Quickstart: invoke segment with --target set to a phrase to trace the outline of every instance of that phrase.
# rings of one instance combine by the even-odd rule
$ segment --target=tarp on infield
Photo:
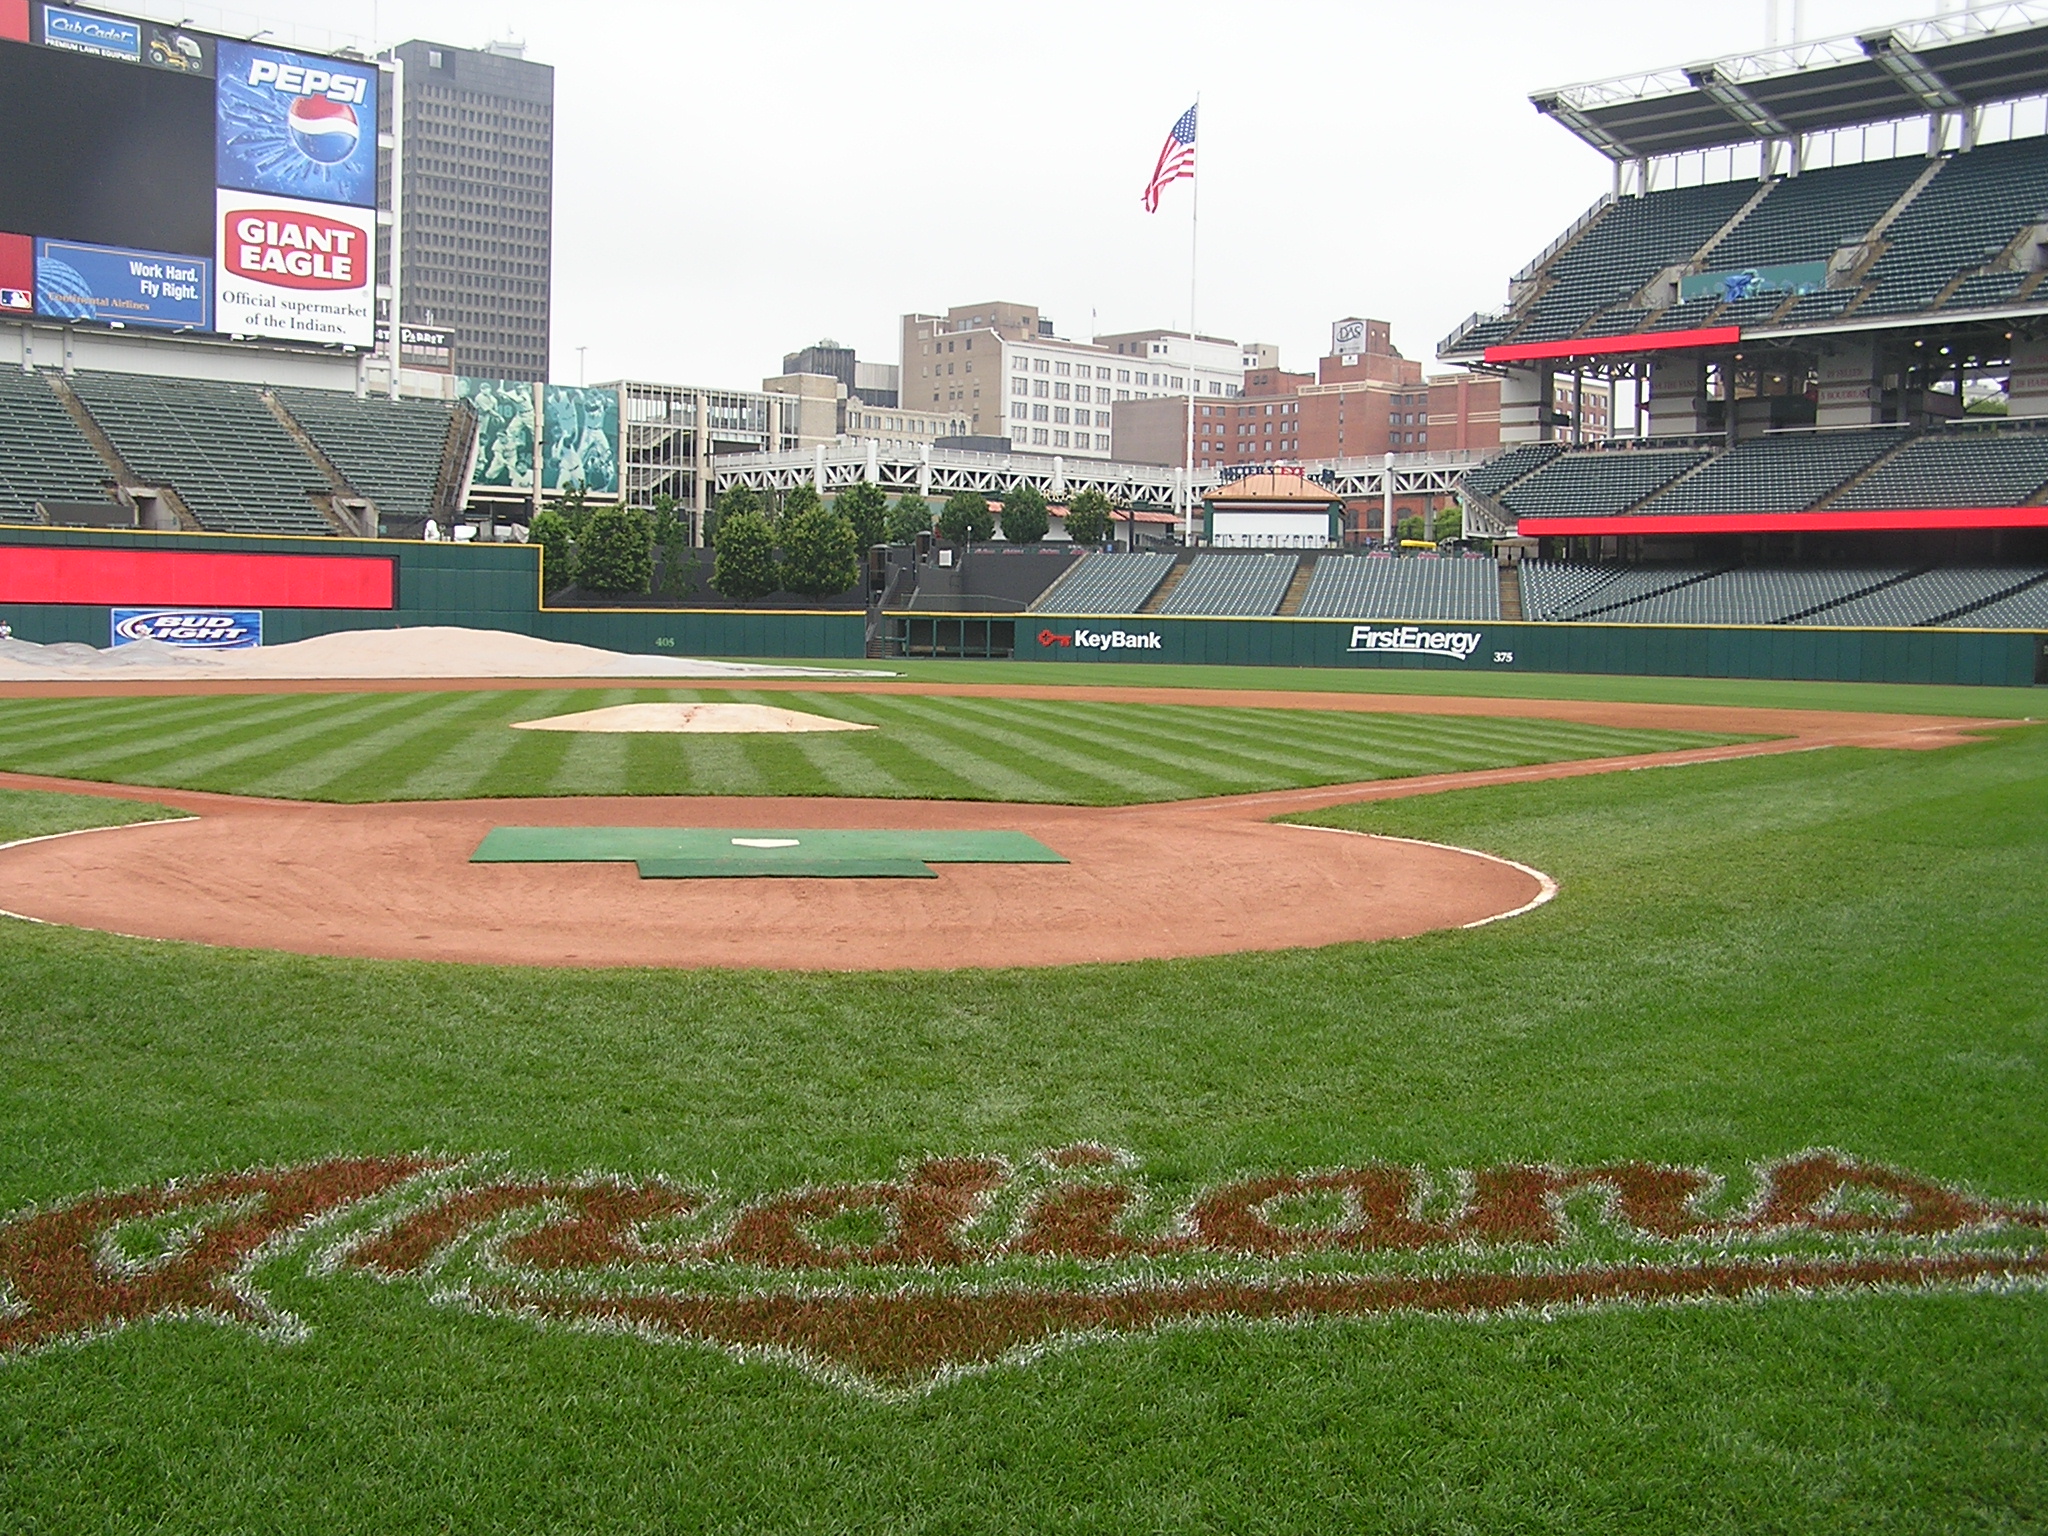
[[[933,863],[1064,863],[1068,860],[1033,837],[1017,831],[853,829],[555,827],[498,827],[489,832],[470,857],[473,863],[526,862],[633,862],[643,878],[811,877],[816,878],[931,878]]]

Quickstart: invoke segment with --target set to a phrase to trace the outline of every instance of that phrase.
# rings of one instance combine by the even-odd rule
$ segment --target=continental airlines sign
[[[1055,1348],[1178,1326],[1238,1327],[1403,1315],[1460,1318],[1887,1290],[1973,1292],[2048,1287],[2048,1208],[1989,1197],[1824,1148],[1729,1172],[1631,1161],[1578,1165],[1508,1163],[1453,1170],[1374,1162],[1301,1171],[1254,1170],[1201,1186],[1155,1186],[1130,1154],[1087,1142],[1013,1159],[986,1154],[919,1158],[885,1179],[735,1193],[704,1183],[521,1171],[501,1158],[383,1155],[194,1177],[82,1196],[0,1218],[0,1359],[159,1321],[213,1321],[286,1345],[311,1331],[270,1299],[273,1286],[352,1276],[410,1288],[438,1305],[532,1323],[716,1348],[746,1362],[778,1361],[856,1391],[901,1396],[992,1365],[1026,1365]]]

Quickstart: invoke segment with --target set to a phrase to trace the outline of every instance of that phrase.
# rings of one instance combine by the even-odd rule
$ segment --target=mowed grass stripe
[[[902,718],[893,728],[911,751],[964,780],[968,793],[953,798],[1007,799],[1030,802],[1059,802],[1064,798],[1060,786],[1013,763],[1006,763],[980,749],[989,744],[976,733],[962,730],[945,705],[948,701],[894,698],[890,705]]]
[[[834,717],[877,726],[876,730],[839,738],[874,774],[862,777],[863,793],[935,798],[973,798],[977,784],[916,749],[910,738],[914,731],[908,712],[897,707],[901,700],[864,696],[810,696],[831,707]]]
[[[1052,705],[1028,705],[1024,709],[993,707],[983,701],[956,700],[982,721],[992,738],[1032,753],[1039,759],[1065,767],[1079,777],[1114,784],[1133,796],[1150,799],[1185,798],[1216,779],[1215,772],[1197,765],[1187,754],[1144,745],[1138,732],[1120,730],[1117,724],[1086,711],[1061,711]],[[1057,743],[1071,744],[1065,751]]]
[[[252,793],[307,798],[338,798],[320,793],[326,787],[343,783],[352,768],[381,755],[390,745],[431,726],[435,719],[456,712],[472,695],[405,695],[401,706],[380,712],[367,730],[360,721],[337,720],[289,748],[270,752],[248,781]]]
[[[66,709],[54,724],[51,712],[38,704],[17,712],[5,730],[0,730],[0,757],[11,764],[18,759],[33,759],[80,743],[103,754],[126,752],[129,743],[159,741],[171,734],[223,729],[264,715],[265,699],[253,696],[224,696],[173,702],[184,707],[167,710],[163,699],[79,701],[83,708],[98,704],[114,706],[88,714]]]
[[[499,729],[475,728],[446,744],[413,771],[397,788],[395,799],[458,798],[474,795],[523,737],[532,734],[512,730],[514,720],[546,718],[564,712],[565,702],[574,696],[572,690],[550,690],[536,694],[495,696],[500,702]]]
[[[413,771],[421,761],[432,757],[438,749],[432,741],[422,742],[461,724],[469,717],[498,703],[490,694],[447,695],[410,713],[409,717],[347,741],[263,781],[263,793],[320,797],[334,786],[360,778],[383,785]]]
[[[551,793],[602,795],[616,793],[626,781],[624,772],[626,755],[625,736],[615,733],[577,731],[561,733],[569,744],[548,786]],[[608,689],[579,699],[577,712],[618,707],[635,701],[635,689]]]
[[[102,769],[106,777],[126,782],[175,784],[205,789],[218,787],[213,775],[219,770],[243,765],[271,751],[284,751],[328,729],[360,730],[365,712],[349,696],[328,695],[296,699],[272,710],[250,710],[231,719],[191,721],[192,711],[173,711],[153,729],[138,724],[123,734],[123,740],[93,750],[39,755],[44,762],[64,765],[47,770],[80,776]],[[399,706],[405,695],[383,704],[385,710]],[[249,778],[239,776],[229,782],[245,786]]]
[[[1200,787],[1205,791],[1225,778],[1214,770],[1216,765],[1229,764],[1237,770],[1232,780],[1280,775],[1285,782],[1296,782],[1303,774],[1305,753],[1325,762],[1333,773],[1350,764],[1352,754],[1313,747],[1294,721],[1233,720],[1224,717],[1212,722],[1198,716],[1187,717],[1170,712],[1151,714],[1118,726],[1133,738],[1157,744],[1158,750],[1179,761],[1203,767]]]

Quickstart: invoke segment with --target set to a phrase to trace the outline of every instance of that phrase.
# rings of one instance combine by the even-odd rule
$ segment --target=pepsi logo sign
[[[217,611],[114,609],[112,617],[112,639],[115,647],[147,640],[185,648],[208,649],[252,648],[261,645],[262,616],[259,611]]]
[[[289,212],[272,208],[230,210],[223,217],[222,265],[227,272],[280,287],[307,290],[342,290],[362,287],[365,281],[364,232],[352,224],[309,212]]]
[[[252,87],[265,86],[280,94],[304,97],[323,97],[335,103],[361,105],[367,100],[368,77],[287,63],[276,59],[258,57],[250,61],[246,82]]]
[[[324,97],[301,97],[290,104],[287,115],[287,129],[292,145],[310,159],[322,164],[339,164],[353,155],[360,138],[360,126],[354,109],[347,104]]]

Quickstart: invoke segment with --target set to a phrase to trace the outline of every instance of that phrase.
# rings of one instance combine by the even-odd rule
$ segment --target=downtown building
[[[396,271],[399,317],[406,339],[424,338],[420,351],[449,373],[513,381],[544,381],[549,377],[551,317],[554,68],[524,59],[521,44],[498,41],[479,51],[415,40],[393,49],[402,82],[392,132],[396,182],[389,190],[398,234],[394,265],[379,262],[382,271]]]
[[[902,320],[901,405],[907,410],[948,413],[966,419],[969,437],[1008,440],[1011,451],[1106,460],[1122,456],[1114,445],[1113,411],[1120,401],[1185,399],[1191,376],[1204,398],[1227,399],[1242,387],[1242,353],[1237,343],[1199,336],[1191,367],[1185,337],[1159,332],[1132,333],[1081,342],[1056,336],[1053,323],[1033,306],[996,302],[952,308],[944,314],[907,314]]]

